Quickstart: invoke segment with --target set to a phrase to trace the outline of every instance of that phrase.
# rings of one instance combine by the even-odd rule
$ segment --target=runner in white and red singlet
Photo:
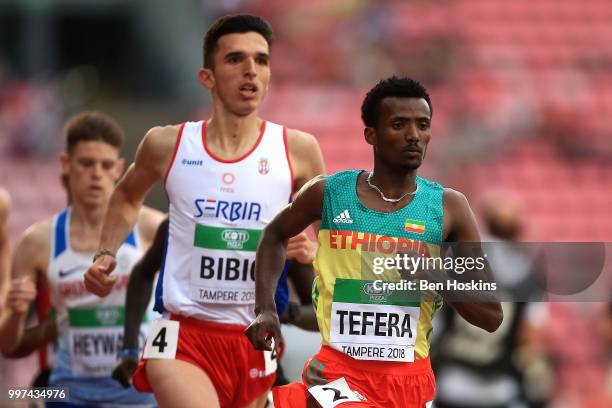
[[[245,15],[220,17],[209,29],[204,40],[204,66],[199,72],[199,81],[212,95],[213,113],[210,119],[151,129],[141,142],[134,163],[115,189],[106,218],[99,251],[84,279],[88,290],[104,297],[117,281],[113,274],[115,251],[134,224],[135,216],[150,188],[158,180],[163,180],[169,200],[169,231],[163,264],[156,293],[156,310],[165,314],[165,319],[153,324],[140,362],[132,381],[137,389],[154,392],[160,405],[166,407],[227,407],[262,406],[275,377],[276,362],[272,353],[254,350],[242,332],[254,317],[254,269],[255,251],[263,228],[289,201],[292,194],[313,177],[324,172],[323,159],[314,136],[261,119],[257,111],[269,86],[272,30],[260,17]]]

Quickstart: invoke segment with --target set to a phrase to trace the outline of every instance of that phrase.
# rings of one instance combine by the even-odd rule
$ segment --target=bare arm
[[[291,303],[283,317],[283,322],[295,325],[305,330],[317,331],[318,327],[312,306],[310,297],[314,275],[312,263],[316,254],[316,242],[311,242],[304,233],[290,239],[287,249],[287,257],[294,260],[288,272],[288,276],[295,288],[300,299],[300,304]],[[294,172],[294,190],[299,190],[310,180],[319,175],[325,174],[326,170],[321,150],[317,141],[312,135],[298,130],[287,129],[287,133],[290,157]],[[315,222],[315,230],[318,230],[318,222]]]
[[[57,328],[55,319],[52,319],[30,328],[25,329],[24,333],[16,349],[9,353],[3,354],[8,358],[22,358],[27,356],[41,347],[48,343],[55,342],[57,339]]]
[[[153,283],[156,274],[161,266],[165,241],[168,231],[168,217],[164,218],[161,212],[147,208],[142,208],[139,225],[143,240],[147,249],[144,255],[133,267],[128,284],[126,295],[126,315],[124,325],[124,331],[123,348],[138,348],[138,335],[141,322],[151,297]]]
[[[165,241],[168,231],[168,218],[163,218],[163,214],[155,210],[144,208],[142,209],[139,223],[144,245],[147,249],[144,255],[134,266],[130,275],[126,295],[123,349],[135,349],[139,347],[138,340],[139,329],[145,312],[151,297],[153,284],[156,273],[160,269],[162,261]]]
[[[293,167],[294,177],[294,192],[298,191],[308,182],[316,176],[326,174],[325,166],[322,154],[318,143],[314,136],[308,133],[293,129],[287,129],[287,140],[290,158]]]
[[[160,128],[153,128],[146,135],[137,150],[135,161],[129,168],[114,190],[109,205],[105,218],[100,244],[100,248],[110,251],[114,254],[130,232],[134,227],[144,200],[147,194],[155,182],[164,176],[172,159],[174,145],[178,136],[178,128],[171,126]],[[101,255],[85,274],[85,286],[91,292],[103,297],[109,294],[116,281],[116,276],[109,276],[115,266],[115,261],[113,255]]]
[[[444,193],[444,233],[446,242],[457,242],[455,257],[461,257],[472,258],[483,257],[480,241],[480,237],[474,215],[464,195],[451,189],[446,189]],[[491,332],[495,331],[502,322],[503,314],[499,301],[482,301],[465,299],[467,301],[452,301],[448,302],[458,314],[471,324]],[[491,274],[487,263],[485,262],[485,269],[481,271],[470,270],[470,278],[490,281]]]
[[[126,312],[124,328],[123,350],[132,349],[138,349],[139,345],[138,340],[139,329],[152,293],[154,278],[162,263],[164,247],[168,231],[168,218],[165,218],[157,230],[152,244],[144,255],[136,264],[131,272],[126,295]],[[126,354],[113,370],[112,377],[125,387],[131,386],[131,380],[138,361],[137,355]]]
[[[146,206],[142,206],[138,220],[138,230],[142,245],[142,247],[146,252],[154,242],[160,226],[167,218],[166,214],[153,208]]]
[[[124,333],[123,348],[138,348],[138,335],[141,322],[151,297],[153,284],[156,273],[160,269],[162,261],[165,241],[168,231],[168,217],[160,225],[156,233],[153,243],[149,248],[144,255],[135,265],[131,273],[127,289],[126,298],[126,315],[124,325]]]
[[[7,307],[0,323],[0,350],[4,355],[9,355],[19,348],[24,340],[24,329],[27,312],[36,295],[36,282],[42,277],[42,269],[46,269],[49,250],[49,222],[30,227],[24,234],[17,246],[13,255],[10,286],[7,298]],[[30,352],[43,345],[44,341],[40,343],[26,339],[31,348]]]
[[[293,169],[294,178],[293,183],[293,193],[297,193],[308,182],[317,176],[326,174],[326,168],[320,147],[315,137],[308,133],[293,129],[287,129],[287,141],[289,150],[289,154]],[[319,221],[312,223],[316,234],[319,228]]]
[[[116,252],[134,226],[138,218],[142,205],[147,194],[155,182],[162,178],[172,158],[172,151],[177,135],[173,132],[175,128],[169,127],[167,128],[153,128],[146,135],[138,148],[134,162],[128,169],[113,191],[105,219],[100,242],[100,247],[109,249]]]
[[[311,294],[314,275],[312,264],[304,264],[294,261],[289,268],[288,273],[288,277],[292,282],[300,301],[299,303],[295,302],[290,302],[285,312],[281,317],[281,322],[292,324],[304,330],[313,331],[318,331],[318,325],[312,304]]]
[[[294,201],[279,213],[264,229],[257,251],[257,260],[255,273],[256,295],[256,304],[255,311],[258,316],[254,322],[250,325],[246,332],[249,339],[256,349],[263,349],[270,350],[269,336],[274,337],[276,344],[280,344],[280,327],[273,295],[285,261],[287,242],[289,238],[295,236],[311,224],[321,218],[325,181],[325,177],[317,177],[303,187],[297,195]]]

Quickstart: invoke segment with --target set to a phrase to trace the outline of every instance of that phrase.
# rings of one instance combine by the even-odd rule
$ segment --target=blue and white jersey
[[[117,266],[113,273],[119,279],[108,297],[101,298],[87,291],[83,282],[84,274],[90,265],[94,253],[74,252],[70,242],[70,223],[71,209],[68,208],[54,217],[52,227],[50,262],[47,273],[51,302],[57,313],[58,337],[58,347],[55,364],[50,377],[50,386],[68,387],[71,403],[101,406],[123,406],[128,405],[151,406],[156,405],[152,395],[139,393],[133,388],[124,388],[116,381],[111,378],[111,372],[117,362],[117,352],[121,350],[122,346],[126,291],[130,273],[135,263],[139,260],[143,253],[136,230],[132,231],[127,239],[117,252]],[[141,328],[140,339],[142,347],[146,334],[146,321],[151,318],[145,315],[145,322]]]

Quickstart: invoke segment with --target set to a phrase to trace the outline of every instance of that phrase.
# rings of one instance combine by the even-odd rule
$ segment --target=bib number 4
[[[143,359],[175,359],[177,347],[178,342],[179,322],[170,320],[159,319],[154,321],[150,324],[149,331],[143,354]]]

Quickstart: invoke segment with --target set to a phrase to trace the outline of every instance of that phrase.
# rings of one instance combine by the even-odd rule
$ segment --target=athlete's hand
[[[36,286],[32,279],[28,276],[12,279],[8,293],[6,305],[10,309],[15,313],[19,314],[23,314],[28,311],[30,303],[35,299],[37,292]]]
[[[115,367],[112,372],[112,378],[119,382],[123,387],[128,388],[132,385],[132,378],[135,371],[138,363],[138,359],[136,357],[127,355],[123,357],[118,363]]]
[[[278,353],[282,341],[279,318],[275,310],[266,310],[259,313],[254,321],[249,325],[245,331],[245,334],[255,349],[272,351],[272,337]]]
[[[93,265],[88,269],[84,276],[84,283],[87,290],[101,297],[107,296],[111,291],[117,281],[117,275],[110,276],[116,265],[116,261],[113,256],[105,254],[97,258]]]
[[[293,259],[302,264],[309,264],[313,262],[315,258],[317,250],[317,243],[310,240],[305,232],[301,232],[301,233],[289,239],[287,247],[286,255],[288,259]]]

